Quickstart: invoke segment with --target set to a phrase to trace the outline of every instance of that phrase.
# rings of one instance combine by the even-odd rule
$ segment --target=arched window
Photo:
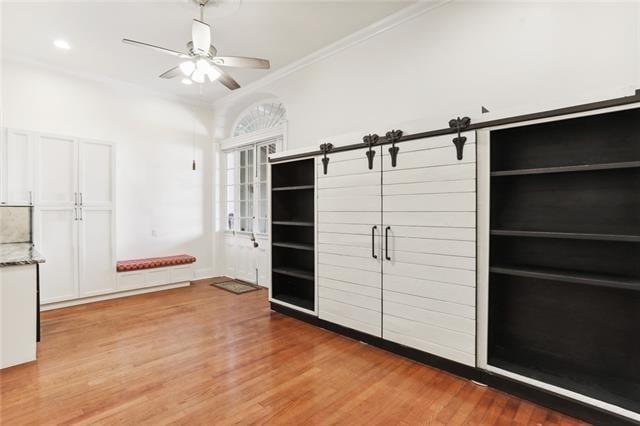
[[[242,116],[235,126],[233,133],[234,137],[248,134],[257,131],[281,126],[284,122],[286,118],[286,112],[282,103],[278,101],[269,101],[257,104],[249,108]]]

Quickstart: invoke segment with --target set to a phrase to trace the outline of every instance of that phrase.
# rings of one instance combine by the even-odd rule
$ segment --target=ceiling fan
[[[269,60],[256,58],[233,56],[217,56],[217,50],[211,43],[211,30],[209,25],[204,22],[204,8],[210,0],[193,0],[200,6],[200,19],[194,19],[192,25],[192,40],[187,43],[187,53],[180,52],[146,43],[124,38],[122,42],[128,44],[148,48],[183,59],[179,65],[161,74],[159,78],[170,79],[181,75],[185,76],[185,82],[205,83],[205,77],[211,82],[218,81],[229,89],[234,90],[241,86],[227,73],[219,67],[233,67],[267,69],[271,68]]]

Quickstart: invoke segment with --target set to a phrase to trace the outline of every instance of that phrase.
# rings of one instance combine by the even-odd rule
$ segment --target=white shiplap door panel
[[[406,194],[456,194],[468,192],[471,193],[475,192],[476,188],[476,183],[474,179],[468,179],[464,180],[453,180],[447,181],[425,182],[403,183],[384,185],[384,196],[400,196]]]
[[[339,255],[323,252],[319,252],[318,259],[318,263],[321,265],[325,265],[338,266],[355,269],[380,273],[380,266],[379,261],[370,256],[368,257],[360,257],[344,255]]]
[[[475,192],[461,192],[457,193],[435,194],[384,195],[384,213],[390,212],[423,212],[427,211],[432,212],[442,211],[449,212],[475,212]]]
[[[411,307],[415,307],[437,313],[442,313],[453,316],[464,318],[475,321],[476,315],[475,307],[463,304],[422,297],[411,294],[407,294],[384,290],[382,295],[385,302],[393,302],[400,305]]]
[[[426,352],[470,366],[475,366],[475,356],[472,354],[442,346],[391,330],[385,330],[384,338],[388,340]]]
[[[380,195],[379,193],[372,196],[358,196],[336,197],[324,197],[320,193],[318,200],[318,212],[376,212],[379,214],[381,208]]]
[[[326,320],[373,335],[380,336],[381,332],[381,326],[382,316],[379,310],[377,311],[360,307],[346,303],[323,298],[320,294],[319,305],[322,307],[319,313],[320,318]]]
[[[385,300],[385,315],[388,315],[418,322],[444,329],[448,329],[469,335],[473,335],[476,326],[475,319],[467,318],[457,315],[452,315],[448,313],[435,311],[412,306]]]
[[[322,171],[319,171],[319,176],[317,184],[319,191],[326,189],[345,188],[353,188],[377,186],[379,189],[380,181],[380,173],[370,173],[364,172],[357,174],[342,176],[333,176],[331,173],[332,164],[330,162],[327,176],[322,175]]]
[[[475,180],[475,163],[466,163],[464,164],[457,164],[441,166],[436,166],[427,168],[409,169],[395,168],[391,169],[385,168],[384,181],[385,185],[405,184],[425,182],[441,182],[463,180]]]
[[[475,271],[449,268],[437,267],[398,262],[391,261],[385,263],[384,268],[385,279],[387,275],[394,275],[421,279],[428,278],[441,282],[466,286],[475,287],[475,279],[476,275]]]
[[[371,257],[371,251],[366,252],[366,253],[360,250],[354,250],[353,246],[346,245],[330,244],[318,244],[318,252],[320,253],[344,256],[350,259],[367,259],[376,260]],[[378,241],[375,246],[378,253],[379,247],[380,242]],[[378,271],[380,267],[378,263]]]
[[[389,225],[404,226],[448,227],[475,228],[476,219],[475,212],[439,212],[441,211],[431,212],[426,211],[420,212],[385,212],[384,217],[385,224]],[[330,213],[328,212],[324,215],[347,215],[350,213]],[[336,216],[329,216],[329,219],[333,219]]]
[[[455,148],[451,142],[450,137],[448,136],[451,147],[447,147],[424,150],[408,153],[404,156],[399,155],[397,161],[397,168],[391,168],[391,162],[388,158],[383,163],[384,170],[400,170],[421,168],[438,167],[450,165],[456,165],[468,163],[475,163],[475,144],[465,143],[463,160],[457,160]]]
[[[337,289],[329,287],[324,287],[321,296],[324,299],[328,299],[337,302],[339,302],[380,313],[382,307],[379,293],[375,296],[367,296],[351,292],[351,288],[343,289]]]
[[[366,296],[372,298],[379,298],[381,293],[379,288],[357,284],[321,277],[319,279],[320,285],[324,288],[339,290],[357,295]]]
[[[455,159],[456,152],[455,147],[452,142],[452,137],[447,136],[445,137],[436,137],[403,142],[397,146],[400,147],[398,159],[402,153],[413,155],[415,151],[422,151],[443,148],[447,148],[452,150]],[[383,152],[383,157],[387,157],[391,156],[386,148]],[[468,140],[465,146],[465,149],[470,142]]]
[[[412,226],[396,226],[393,227],[393,233],[395,237],[400,237],[419,238],[439,240],[468,241],[475,241],[476,235],[474,228],[435,227],[430,227],[422,226],[418,227]]]
[[[376,212],[318,212],[318,221],[322,224],[328,223],[333,224],[353,224],[355,225],[380,223],[381,216],[380,211]]]
[[[381,336],[381,258],[381,210],[382,200],[380,152],[378,147],[373,169],[369,170],[364,150],[331,154],[328,172],[325,176],[321,162],[317,160],[317,183],[318,253],[317,260],[318,282],[318,310],[320,318],[376,336]]]
[[[400,252],[427,253],[475,258],[476,247],[475,242],[470,241],[445,240],[422,238],[400,237],[396,236],[396,227],[392,226],[389,232],[389,249],[392,259],[402,259],[391,253]]]
[[[384,254],[390,256],[383,263],[383,338],[470,365],[475,365],[475,310],[476,263],[475,228],[476,224],[475,135],[468,132],[463,161],[458,161],[450,136],[435,138],[425,141],[416,141],[401,145],[397,168],[392,168],[387,158],[383,158],[383,232],[388,232],[388,243],[385,243]]]
[[[361,248],[368,248],[368,250],[353,249],[352,255],[355,256],[371,257],[371,247],[372,245],[371,232],[372,225],[367,225],[369,229],[369,233],[365,235],[353,234],[325,233],[318,233],[318,244],[339,245],[343,245]]]
[[[362,156],[363,157],[344,161],[334,161],[345,153],[339,153],[331,155],[327,175],[324,175],[323,171],[321,170],[318,176],[318,180],[321,181],[330,177],[344,176],[366,174],[372,174],[381,170],[381,166],[379,158],[379,150],[374,159],[373,167],[370,171],[368,168],[368,161],[363,150],[362,152]],[[379,173],[377,175],[379,178]]]
[[[328,223],[318,224],[318,233],[336,233],[340,234],[361,235],[371,235],[371,227],[367,224],[357,225],[359,224],[344,224]]]
[[[392,250],[390,254],[392,258],[396,256],[403,259],[403,263],[449,268],[475,271],[476,265],[476,260],[472,257],[466,257],[426,253],[404,252],[396,252]],[[390,246],[392,243],[390,240]]]
[[[415,296],[474,307],[476,301],[474,288],[468,286],[452,285],[451,284],[422,278],[416,278],[388,275],[390,276],[384,276],[384,288],[385,292],[395,292],[411,296]]]
[[[368,286],[380,289],[381,287],[381,280],[380,271],[365,271],[352,268],[329,265],[325,265],[319,264],[318,267],[320,278],[326,278]],[[320,287],[320,293],[322,293],[322,287]]]
[[[424,323],[415,319],[408,319],[395,317],[386,313],[387,309],[385,308],[384,320],[385,324],[385,331],[387,328],[391,331],[413,337],[429,343],[467,353],[473,356],[475,352],[475,337],[473,333],[464,333],[445,328]]]
[[[381,191],[379,181],[375,185],[367,186],[348,187],[338,188],[330,188],[322,189],[318,191],[319,198],[348,198],[368,196],[379,196]],[[378,210],[380,207],[378,205]]]

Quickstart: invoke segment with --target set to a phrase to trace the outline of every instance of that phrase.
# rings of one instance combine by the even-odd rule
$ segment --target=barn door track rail
[[[634,95],[600,101],[540,112],[521,115],[474,123],[469,122],[468,127],[459,129],[457,125],[453,128],[450,125],[446,128],[438,129],[412,134],[404,134],[398,138],[396,138],[388,132],[386,136],[379,137],[375,144],[380,145],[392,144],[392,148],[397,148],[394,144],[415,140],[447,135],[456,135],[456,139],[461,137],[459,131],[470,131],[499,126],[529,121],[551,118],[564,115],[581,113],[603,109],[627,105],[636,103],[640,103],[640,89],[635,91]],[[326,153],[321,149],[318,151],[313,151],[274,158],[276,159],[269,158],[269,162],[274,163],[315,156],[319,156]],[[357,143],[336,147],[332,147],[331,152],[335,153],[348,151],[362,149],[362,143]]]

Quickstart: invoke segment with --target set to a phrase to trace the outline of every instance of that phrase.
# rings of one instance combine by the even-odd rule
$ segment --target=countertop
[[[0,244],[0,267],[34,264],[45,262],[45,258],[37,251],[31,243],[8,243],[4,244]]]

